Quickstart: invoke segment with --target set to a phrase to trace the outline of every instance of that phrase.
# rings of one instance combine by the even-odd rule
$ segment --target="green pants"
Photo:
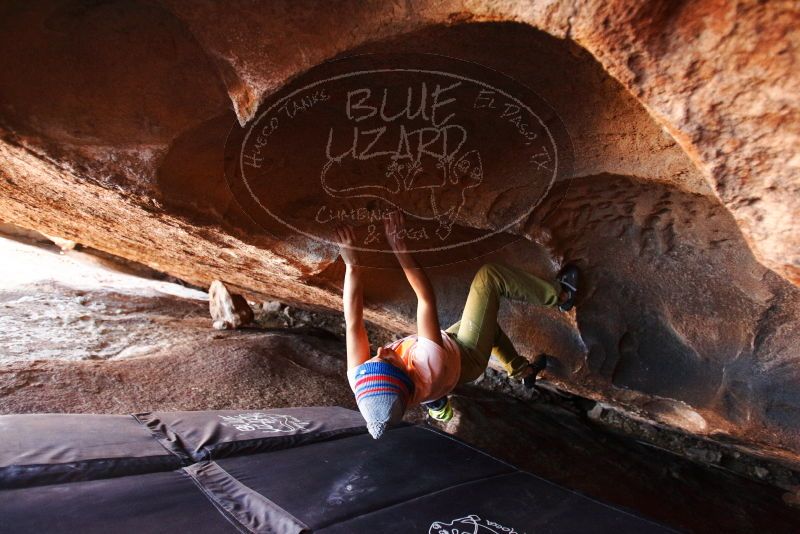
[[[461,348],[461,373],[459,384],[475,380],[483,374],[493,353],[501,363],[512,378],[527,366],[528,360],[518,354],[511,341],[496,322],[501,297],[551,307],[556,305],[558,300],[558,290],[551,284],[531,274],[516,268],[500,264],[488,263],[479,268],[472,282],[461,320],[449,327],[446,332]]]

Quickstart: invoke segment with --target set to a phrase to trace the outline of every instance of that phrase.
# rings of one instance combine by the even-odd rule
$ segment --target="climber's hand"
[[[391,212],[384,216],[384,227],[387,240],[395,254],[405,254],[407,251],[407,246],[405,240],[405,223],[402,211],[397,210]]]
[[[355,232],[351,225],[337,225],[335,229],[335,238],[339,246],[341,255],[345,263],[350,266],[358,266],[358,259],[356,251],[354,248],[356,245],[356,239]]]

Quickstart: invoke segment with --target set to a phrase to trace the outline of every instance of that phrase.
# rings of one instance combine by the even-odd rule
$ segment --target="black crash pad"
[[[185,473],[179,470],[141,475],[126,476],[117,478],[34,487],[0,492],[0,532],[7,533],[89,534],[156,533],[193,533],[197,534],[246,532],[232,522],[211,503]]]
[[[266,496],[279,507],[314,529],[477,479],[515,472],[513,467],[474,449],[425,428],[409,427],[392,429],[386,437],[376,441],[369,434],[265,454],[221,460],[216,462],[222,470],[256,492]]]
[[[3,430],[12,440],[0,440],[0,455],[9,489],[0,490],[0,533],[66,532],[128,534],[146,532],[349,533],[370,532],[440,534],[602,533],[673,532],[668,528],[540,479],[426,426],[403,425],[388,430],[380,441],[366,434],[359,413],[341,408],[299,408],[279,410],[157,413],[123,416],[5,416]],[[115,463],[102,463],[108,460],[163,458],[160,471],[137,475]],[[48,479],[29,476],[29,468],[41,461],[62,470]],[[75,472],[66,476],[64,465]]]
[[[34,414],[30,415],[0,415],[0,489],[72,481],[87,480],[176,469],[183,465],[179,453],[165,449],[149,432],[131,416],[117,415],[89,415]]]
[[[238,410],[179,412],[153,412],[136,414],[136,418],[150,430],[165,447],[182,449],[195,461],[215,459],[241,454],[277,450],[343,435],[360,434],[366,432],[363,419],[358,412],[338,407],[306,407],[263,410]]]
[[[624,512],[547,482],[530,474],[518,472],[479,480],[413,499],[396,506],[357,516],[317,531],[326,534],[339,534],[377,531],[386,534],[405,534],[411,532],[436,534],[469,533],[497,534],[528,533],[635,534],[668,532],[664,528],[647,520]]]

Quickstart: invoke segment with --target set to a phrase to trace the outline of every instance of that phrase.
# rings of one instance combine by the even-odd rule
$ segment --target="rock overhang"
[[[586,306],[571,318],[511,308],[503,313],[524,350],[550,350],[560,356],[553,377],[586,388],[602,398],[665,397],[689,404],[716,428],[750,439],[797,447],[796,410],[798,396],[785,369],[796,362],[798,291],[762,267],[751,255],[789,280],[794,280],[796,186],[780,161],[791,147],[774,136],[792,133],[792,101],[780,89],[792,78],[782,54],[759,81],[754,79],[753,66],[725,67],[719,62],[749,46],[745,30],[770,17],[789,22],[792,10],[742,3],[747,14],[735,30],[726,11],[716,26],[697,7],[623,9],[617,2],[580,9],[487,3],[421,3],[417,11],[390,11],[381,4],[344,3],[323,17],[303,6],[290,13],[277,4],[258,10],[244,3],[222,10],[210,4],[189,12],[179,3],[120,2],[95,9],[38,6],[7,8],[7,31],[9,65],[17,77],[3,77],[3,217],[140,261],[201,285],[219,277],[246,291],[328,308],[338,308],[341,270],[333,246],[263,231],[230,193],[225,176],[224,142],[231,129],[254,118],[268,97],[326,60],[367,53],[434,52],[491,67],[531,88],[558,112],[573,144],[575,159],[571,186],[557,189],[563,201],[513,231],[518,240],[498,252],[498,259],[522,264],[548,277],[563,259],[580,259],[590,273]],[[382,270],[368,286],[369,318],[405,331],[412,326],[411,300],[396,273]],[[455,320],[479,259],[432,272],[442,288],[443,317]],[[783,112],[764,100],[761,124],[746,115],[737,127],[730,122],[748,106],[733,98],[725,110],[718,102],[733,80],[741,80],[753,91],[776,95]],[[691,28],[706,40],[694,44],[663,36],[661,26],[681,35]],[[788,381],[779,398],[768,393],[772,385]],[[705,41],[714,41],[722,52],[712,55]],[[76,39],[78,31],[95,39]]]

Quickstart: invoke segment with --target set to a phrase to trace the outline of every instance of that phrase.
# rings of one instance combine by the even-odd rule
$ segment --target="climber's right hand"
[[[388,243],[396,254],[404,254],[408,251],[405,239],[405,221],[402,211],[398,210],[391,212],[384,216],[384,228]]]
[[[352,226],[345,224],[335,226],[335,235],[334,237],[339,246],[340,253],[345,263],[349,266],[358,266],[358,261],[357,253],[354,247],[356,246],[356,237],[355,232]]]

